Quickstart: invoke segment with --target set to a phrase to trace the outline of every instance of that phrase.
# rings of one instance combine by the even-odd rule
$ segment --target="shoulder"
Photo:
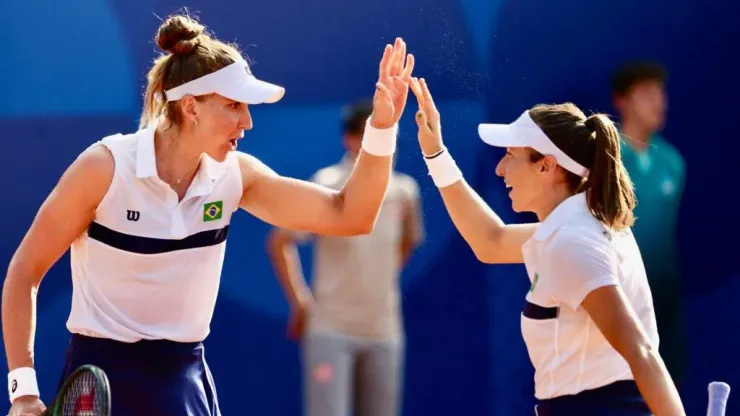
[[[605,229],[597,219],[589,215],[563,225],[552,237],[548,245],[548,255],[556,259],[568,259],[573,260],[597,257],[611,258],[613,251],[611,247],[611,237],[610,232]]]
[[[264,163],[256,157],[252,155],[243,152],[235,151],[234,156],[240,169],[245,188],[252,181],[257,178],[267,175],[272,176],[276,175],[276,173]]]
[[[587,222],[564,226],[552,236],[544,255],[543,270],[546,270],[552,284],[549,286],[554,296],[574,310],[578,309],[585,298],[592,290],[602,286],[618,284],[618,260],[611,244],[609,235],[602,226],[601,231]]]
[[[107,146],[104,146],[102,142],[98,142],[85,149],[76,159],[72,164],[69,169],[86,175],[90,175],[89,179],[93,182],[99,180],[106,180],[109,184],[114,173],[115,167],[115,160],[111,151]]]
[[[96,144],[99,144],[105,147],[110,151],[114,153],[127,152],[135,153],[137,149],[139,141],[144,131],[140,130],[136,132],[125,134],[119,133],[107,136],[99,140]]]
[[[109,149],[97,142],[82,152],[70,165],[63,174],[55,188],[52,195],[59,195],[68,200],[73,200],[81,206],[97,206],[104,198],[112,184],[115,170],[115,163],[114,158]]]

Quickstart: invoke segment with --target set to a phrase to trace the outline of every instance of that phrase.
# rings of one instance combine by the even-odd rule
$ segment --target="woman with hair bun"
[[[40,399],[33,359],[37,291],[44,274],[71,247],[72,304],[67,326],[72,335],[60,384],[77,368],[85,363],[100,367],[109,377],[114,415],[220,415],[215,386],[204,357],[203,339],[208,335],[219,285],[231,215],[238,207],[274,226],[327,235],[346,236],[366,234],[372,231],[390,180],[398,121],[405,107],[413,59],[401,38],[386,46],[380,64],[371,117],[367,121],[361,151],[347,184],[338,191],[276,174],[255,157],[236,151],[237,143],[253,125],[248,106],[279,101],[285,92],[282,87],[257,79],[235,45],[224,43],[207,34],[205,27],[188,16],[174,15],[165,20],[156,34],[156,44],[166,52],[156,59],[149,73],[140,129],[132,134],[116,134],[94,143],[71,164],[42,206],[11,261],[4,285],[2,304],[3,333],[10,372],[8,378],[12,415],[39,415],[46,408]]]

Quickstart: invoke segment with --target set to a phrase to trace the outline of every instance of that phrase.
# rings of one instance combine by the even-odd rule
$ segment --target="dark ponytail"
[[[594,216],[605,225],[616,230],[622,230],[633,225],[636,200],[632,183],[621,161],[620,138],[617,128],[607,115],[599,114],[593,115],[587,118],[583,112],[572,103],[549,105],[538,105],[529,110],[529,115],[557,147],[578,163],[590,169],[589,175],[586,179],[565,170],[566,182],[572,193],[586,192],[588,205]],[[532,162],[541,159],[543,155],[533,151]]]
[[[620,138],[617,128],[607,116],[600,114],[589,116],[584,125],[595,134],[595,151],[594,158],[587,183],[587,198],[589,207],[596,218],[613,229],[620,230],[632,226],[634,222],[634,211],[636,200],[632,183],[621,159]]]

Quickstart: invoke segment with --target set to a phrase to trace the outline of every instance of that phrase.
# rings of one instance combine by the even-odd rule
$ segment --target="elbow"
[[[469,243],[470,247],[478,261],[487,264],[494,264],[496,263],[494,254],[491,250],[486,247],[482,247],[481,245],[476,245]]]
[[[502,263],[497,251],[486,244],[476,244],[478,245],[469,244],[476,258],[481,262],[485,264],[497,264]]]
[[[369,216],[359,221],[356,228],[358,235],[364,235],[372,233],[375,228],[377,221],[378,216],[376,212],[375,215]]]
[[[30,296],[35,296],[38,291],[41,279],[33,278],[32,274],[23,272],[11,264],[8,270],[8,273],[3,285],[2,303],[5,304],[10,299],[15,299]]]
[[[270,232],[266,240],[266,250],[269,256],[273,258],[280,253],[284,251],[285,247],[289,244],[289,238],[283,230],[275,229]]]
[[[347,236],[357,236],[371,234],[375,227],[376,221],[376,217],[369,218],[362,218],[354,220],[348,222],[347,226],[343,227],[343,232],[341,233]]]
[[[4,288],[12,287],[17,288],[23,288],[27,287],[30,290],[37,290],[43,277],[44,272],[30,262],[23,260],[16,255],[11,259],[4,284]]]
[[[639,340],[639,341],[615,346],[615,348],[625,360],[633,371],[634,372],[638,372],[643,368],[649,367],[651,362],[656,358],[658,353],[654,346],[645,339]]]
[[[359,209],[347,207],[344,197],[340,194],[338,199],[337,210],[339,221],[337,228],[339,236],[355,236],[366,235],[372,233],[376,225],[380,210],[380,205],[375,209]]]
[[[477,259],[484,264],[500,264],[504,262],[502,253],[506,250],[502,241],[503,235],[497,230],[491,230],[491,231],[476,235],[466,239],[467,242]]]

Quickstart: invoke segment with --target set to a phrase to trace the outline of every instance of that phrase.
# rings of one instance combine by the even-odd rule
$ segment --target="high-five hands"
[[[419,144],[423,153],[428,156],[439,153],[444,147],[442,139],[441,130],[440,116],[424,78],[419,79],[414,77],[410,79],[410,84],[412,91],[417,99],[419,109],[416,114],[416,120],[418,128],[418,138]]]
[[[370,122],[373,127],[380,129],[390,128],[398,122],[402,115],[406,105],[411,74],[414,66],[414,58],[412,54],[406,54],[406,43],[400,38],[396,38],[394,46],[386,45],[379,67],[379,76],[373,100],[373,111]]]

